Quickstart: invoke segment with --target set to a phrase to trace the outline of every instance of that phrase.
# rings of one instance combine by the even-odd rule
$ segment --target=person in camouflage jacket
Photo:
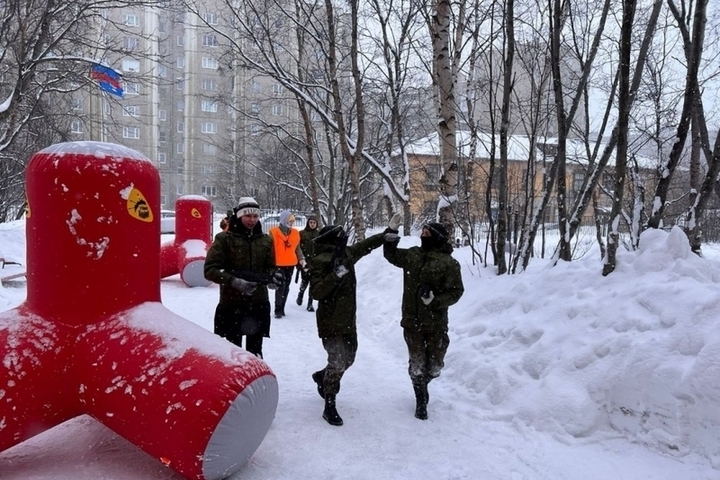
[[[316,315],[318,334],[327,353],[327,364],[325,368],[312,374],[312,379],[316,383],[319,395],[326,401],[322,417],[332,425],[339,426],[344,423],[337,411],[335,402],[343,374],[354,362],[358,346],[356,324],[356,290],[357,284],[354,266],[356,262],[383,244],[383,233],[374,235],[351,246],[346,246],[347,237],[341,226],[325,226],[315,240],[315,256],[310,262],[310,291],[313,298],[318,300]]]
[[[416,407],[415,416],[420,419],[427,419],[428,383],[439,375],[444,365],[444,358],[449,345],[448,328],[448,307],[456,303],[462,295],[464,290],[459,263],[451,255],[453,248],[448,239],[447,229],[440,223],[430,223],[423,226],[421,237],[421,246],[404,249],[398,248],[399,236],[394,232],[386,234],[383,250],[384,256],[390,263],[403,269],[402,327],[409,354],[409,373],[416,396]]]
[[[263,337],[269,337],[270,329],[270,304],[268,294],[268,287],[275,288],[277,283],[270,283],[267,287],[258,281],[253,281],[253,274],[272,275],[275,271],[275,262],[273,245],[271,237],[263,232],[259,219],[259,207],[256,201],[250,197],[243,197],[233,215],[229,217],[229,229],[216,235],[212,244],[207,253],[204,265],[204,274],[205,278],[220,285],[220,299],[215,311],[214,324],[214,333],[242,348],[242,337],[246,336],[246,350],[262,358]]]

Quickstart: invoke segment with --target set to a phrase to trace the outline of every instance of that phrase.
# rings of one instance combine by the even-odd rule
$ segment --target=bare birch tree
[[[636,0],[623,0],[622,17],[620,36],[619,57],[618,106],[618,137],[615,166],[615,183],[607,239],[607,252],[603,262],[603,275],[608,275],[614,271],[616,264],[616,255],[619,242],[619,226],[623,205],[623,199],[625,188],[627,161],[629,116],[631,104],[630,97],[630,69],[632,45],[632,33],[636,4]]]

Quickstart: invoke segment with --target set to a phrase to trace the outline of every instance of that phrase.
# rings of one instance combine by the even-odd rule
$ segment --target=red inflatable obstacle
[[[211,283],[204,276],[204,264],[206,253],[212,242],[212,203],[202,196],[184,196],[176,199],[175,210],[175,239],[162,245],[160,254],[161,272],[160,278],[165,278],[180,273],[181,279],[189,287],[206,286]]]
[[[34,155],[27,168],[27,195],[30,213],[27,219],[27,302],[0,315],[0,452],[80,414],[89,414],[188,479],[216,480],[237,472],[262,442],[274,418],[278,397],[277,381],[269,367],[260,359],[169,311],[160,303],[159,254],[159,177],[153,164],[136,152],[120,146],[94,142],[59,143]]]

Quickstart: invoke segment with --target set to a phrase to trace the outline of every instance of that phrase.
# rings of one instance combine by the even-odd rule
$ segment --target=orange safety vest
[[[296,250],[300,242],[300,235],[298,229],[290,228],[290,234],[286,235],[281,231],[279,225],[270,229],[270,233],[273,239],[276,266],[281,267],[296,266],[298,263],[298,259],[296,254]]]

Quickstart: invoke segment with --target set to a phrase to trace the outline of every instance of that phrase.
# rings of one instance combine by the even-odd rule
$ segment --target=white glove
[[[341,278],[346,274],[349,272],[348,268],[343,265],[338,265],[334,270],[335,275],[339,278]]]
[[[301,267],[301,269],[305,270],[307,267],[307,262],[303,259],[304,260],[300,260],[299,263]]]
[[[233,278],[231,282],[231,286],[242,293],[244,295],[250,296],[254,293],[259,283],[249,281],[239,278]]]
[[[423,302],[426,306],[430,304],[434,298],[434,294],[433,294],[432,290],[428,290],[426,294],[427,295],[421,296],[422,303]]]
[[[384,240],[389,243],[393,243],[398,242],[401,238],[399,234],[395,233],[387,233],[385,234],[384,235]]]
[[[389,229],[394,231],[398,231],[399,226],[402,221],[402,217],[399,213],[395,213],[390,220],[388,224]]]

